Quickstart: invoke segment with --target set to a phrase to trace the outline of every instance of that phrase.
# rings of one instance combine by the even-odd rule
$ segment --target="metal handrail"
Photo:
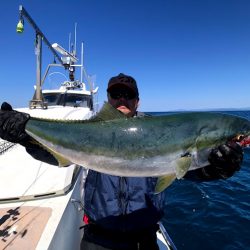
[[[0,155],[4,153],[9,149],[15,145],[16,144],[11,142],[5,141],[0,141]]]
[[[161,222],[158,222],[159,228],[160,231],[167,244],[168,248],[168,249],[173,250],[177,250],[176,246],[175,245],[167,232],[165,228]]]

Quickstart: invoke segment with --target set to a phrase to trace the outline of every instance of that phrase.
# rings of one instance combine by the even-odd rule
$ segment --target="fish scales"
[[[182,113],[163,116],[148,117],[120,118],[116,118],[105,121],[92,120],[80,122],[49,121],[40,119],[30,119],[26,126],[26,132],[51,151],[55,152],[72,162],[94,170],[110,174],[124,176],[160,176],[171,173],[175,173],[179,165],[179,161],[187,152],[191,158],[191,163],[187,170],[204,166],[207,162],[207,157],[211,149],[225,142],[237,134],[249,135],[250,127],[250,123],[248,120],[234,116],[218,113],[199,112],[195,113]]]

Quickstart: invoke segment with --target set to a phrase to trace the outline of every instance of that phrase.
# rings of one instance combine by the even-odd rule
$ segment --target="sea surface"
[[[240,171],[230,178],[226,180],[219,180],[208,182],[202,182],[198,183],[193,181],[183,180],[177,180],[166,190],[165,215],[163,219],[163,223],[176,246],[178,250],[218,250],[238,250],[242,249],[246,250],[250,250],[250,148],[244,148],[244,160]],[[245,117],[250,120],[250,111],[229,111],[223,113],[229,113],[240,116]],[[150,113],[154,115],[167,114],[165,113]]]

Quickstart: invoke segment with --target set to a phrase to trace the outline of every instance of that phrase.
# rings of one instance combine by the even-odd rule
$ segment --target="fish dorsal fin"
[[[127,117],[121,112],[115,108],[110,104],[107,102],[105,102],[102,108],[95,117],[92,118],[91,121],[105,121],[117,119],[123,119]]]

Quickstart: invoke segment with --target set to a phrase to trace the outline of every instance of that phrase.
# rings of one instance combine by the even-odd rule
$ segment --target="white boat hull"
[[[84,180],[87,172],[81,167],[72,165],[64,169],[41,162],[34,159],[26,153],[24,148],[19,145],[15,145],[0,155],[0,174],[1,178],[0,187],[0,233],[0,249],[38,249],[42,250],[47,249],[80,249],[80,244],[82,236],[82,230],[78,229],[82,226],[83,210],[81,204]]]

